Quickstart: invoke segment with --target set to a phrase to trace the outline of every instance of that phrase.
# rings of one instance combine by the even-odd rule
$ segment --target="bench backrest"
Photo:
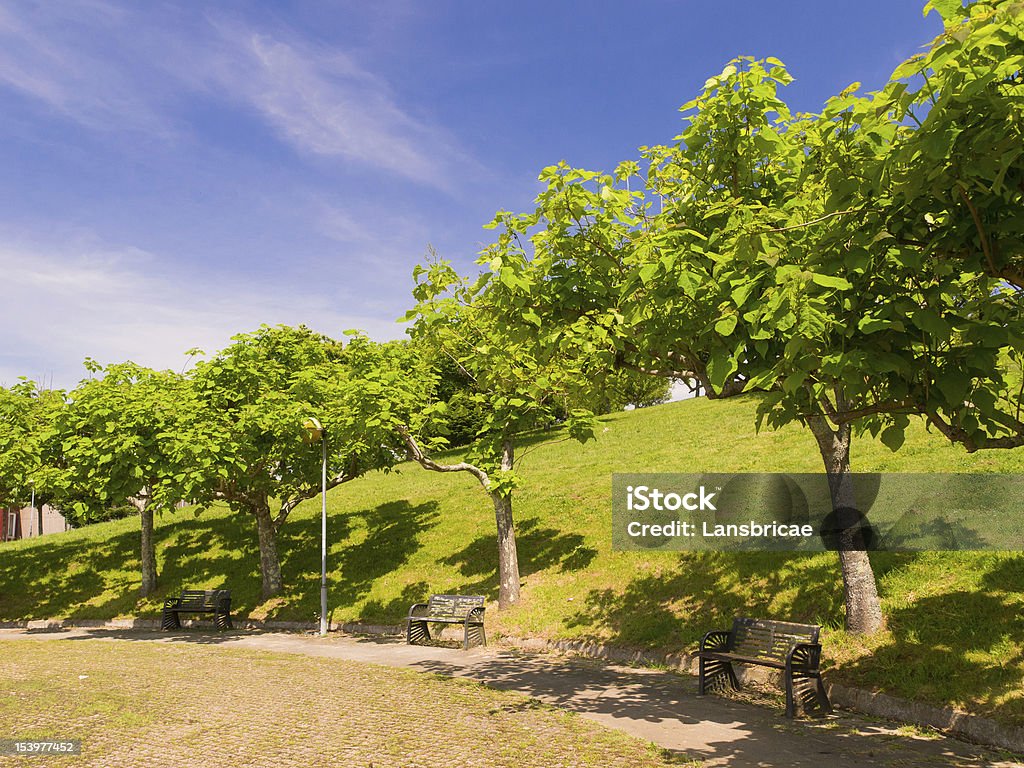
[[[463,618],[473,609],[483,607],[485,598],[481,596],[439,595],[432,595],[428,603],[428,616],[437,616]]]
[[[226,590],[183,590],[180,597],[178,608],[188,610],[213,610],[230,605],[230,591]]]
[[[731,634],[731,651],[744,656],[769,659],[784,662],[789,649],[796,643],[818,643],[820,627],[816,625],[748,618],[735,618]]]

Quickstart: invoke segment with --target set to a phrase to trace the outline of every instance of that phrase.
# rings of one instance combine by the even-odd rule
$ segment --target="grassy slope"
[[[598,640],[620,645],[675,650],[693,646],[706,629],[728,625],[735,613],[747,613],[816,621],[829,627],[825,640],[831,678],[1024,723],[1024,557],[1018,554],[966,553],[873,554],[890,630],[865,644],[842,633],[842,597],[835,555],[636,553],[610,552],[610,493],[612,471],[820,471],[814,440],[798,428],[755,435],[749,398],[714,404],[702,399],[607,417],[599,429],[599,440],[583,446],[552,437],[534,441],[523,461],[525,485],[515,501],[524,584],[522,605],[490,619],[493,633]],[[163,597],[184,587],[230,586],[239,614],[260,618],[313,620],[318,607],[319,501],[300,506],[282,529],[280,539],[287,593],[269,603],[260,603],[254,527],[250,519],[215,509],[196,518],[187,510],[157,520],[162,590],[154,600],[138,602],[137,522],[131,518],[37,540],[0,545],[0,619],[156,615]],[[433,592],[474,592],[496,597],[494,526],[490,504],[474,480],[466,474],[437,475],[405,464],[398,475],[375,474],[343,486],[329,495],[333,620],[398,623],[411,603]],[[1024,471],[1024,451],[1002,451],[970,456],[919,429],[897,455],[867,438],[854,443],[854,471]]]

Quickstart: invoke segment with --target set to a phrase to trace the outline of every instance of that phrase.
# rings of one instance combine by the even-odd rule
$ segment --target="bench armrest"
[[[408,618],[422,618],[426,617],[426,611],[428,608],[428,604],[422,603],[417,603],[412,605],[409,611]]]
[[[817,670],[820,664],[821,646],[819,643],[795,643],[788,651],[786,657],[786,664],[787,668],[795,668],[805,670]]]
[[[171,597],[165,599],[163,606],[165,608],[170,608],[177,607],[180,603],[180,597]]]
[[[708,650],[727,650],[730,642],[731,632],[726,630],[714,630],[706,633],[701,641],[700,648],[701,651]]]
[[[485,608],[482,606],[473,608],[466,613],[466,622],[483,622]]]

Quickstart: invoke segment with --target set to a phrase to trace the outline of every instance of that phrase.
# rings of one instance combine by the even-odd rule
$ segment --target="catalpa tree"
[[[55,496],[68,515],[82,521],[103,517],[110,508],[131,504],[140,515],[141,594],[146,597],[157,589],[158,575],[154,529],[154,513],[173,510],[178,502],[207,500],[208,477],[217,470],[218,458],[209,448],[218,437],[209,418],[204,418],[203,405],[187,377],[168,371],[156,371],[128,362],[104,367],[88,359],[85,364],[93,375],[69,393],[67,405],[57,414],[48,459],[56,471]]]
[[[589,410],[574,406],[573,393],[589,385],[580,363],[555,354],[538,357],[530,345],[512,341],[502,330],[505,320],[495,296],[520,279],[501,269],[501,253],[508,245],[502,242],[490,252],[494,273],[489,272],[472,281],[459,275],[449,263],[437,259],[416,268],[414,295],[418,303],[404,319],[415,321],[410,332],[420,347],[455,363],[471,383],[468,396],[483,419],[466,461],[444,465],[429,457],[432,450],[448,446],[445,438],[437,435],[436,424],[444,424],[446,405],[439,401],[420,410],[417,425],[404,425],[401,431],[410,457],[427,470],[442,472],[464,471],[475,477],[493,504],[497,530],[499,610],[517,603],[520,595],[520,575],[513,514],[513,495],[521,480],[516,471],[516,441],[526,431],[551,424],[558,416],[565,417],[567,433],[582,442],[593,434]]]
[[[52,474],[44,459],[44,445],[53,427],[53,420],[64,403],[63,392],[56,390],[43,390],[32,381],[23,380],[9,388],[0,387],[0,503],[22,503],[31,496],[33,488],[38,496],[48,496],[52,489]]]
[[[409,413],[428,401],[431,377],[420,372],[415,358],[404,344],[377,344],[357,335],[346,346],[305,327],[264,326],[252,333],[235,336],[231,345],[195,368],[193,380],[219,435],[212,448],[220,458],[216,473],[210,477],[212,495],[236,510],[253,516],[258,536],[262,592],[264,599],[279,593],[283,586],[276,534],[298,504],[317,495],[321,489],[321,453],[304,442],[306,419],[316,417],[326,429],[328,450],[328,490],[350,481],[369,470],[390,467],[402,455],[403,445],[397,434],[397,426],[409,422]]]
[[[904,163],[903,178],[928,172],[928,156],[910,149],[919,136],[904,119],[915,100],[901,101],[907,83],[890,84],[879,94],[857,97],[855,86],[829,102],[822,115],[793,117],[777,92],[790,78],[780,61],[738,59],[706,83],[702,94],[683,107],[688,124],[674,145],[642,148],[642,163],[627,162],[608,175],[555,166],[541,174],[548,185],[532,214],[498,216],[508,241],[530,237],[534,252],[515,250],[501,264],[516,279],[503,297],[509,332],[519,342],[604,354],[607,365],[632,367],[657,375],[698,380],[711,398],[762,390],[758,417],[774,427],[795,421],[808,427],[816,439],[837,508],[855,507],[850,480],[850,446],[853,435],[868,430],[897,450],[912,416],[925,415],[934,423],[967,426],[962,433],[945,427],[944,433],[970,448],[1013,444],[1019,399],[1011,398],[1000,368],[1008,349],[1020,350],[1022,330],[1016,295],[983,260],[987,248],[966,202],[958,212],[946,195],[942,219],[930,212],[921,216],[931,228],[954,227],[974,244],[950,260],[925,241],[898,235],[882,224],[899,216],[886,192],[895,182],[894,163]],[[1009,36],[975,20],[948,30],[928,60],[936,70],[951,66],[959,83],[946,96],[999,95],[985,71],[970,68],[974,36],[1002,37],[992,56],[1019,49],[1019,29]],[[852,527],[839,537],[847,626],[853,632],[875,632],[883,621],[870,562]],[[1018,159],[988,166],[990,187],[1019,173]],[[1007,210],[986,218],[990,254],[992,227],[1012,232],[1018,217]],[[926,90],[932,111],[942,115],[941,91]]]

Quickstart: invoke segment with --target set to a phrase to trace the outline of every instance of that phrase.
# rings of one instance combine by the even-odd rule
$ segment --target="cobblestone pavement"
[[[514,693],[493,690],[469,681],[343,660],[210,645],[84,642],[16,643],[0,641],[0,738],[82,740],[81,756],[0,757],[0,765],[123,768],[330,766],[379,768],[457,766],[475,767],[670,766],[670,757],[648,743]]]
[[[630,668],[549,654],[528,654],[493,648],[464,651],[442,647],[412,647],[395,640],[276,633],[187,631],[172,633],[96,629],[51,631],[0,630],[0,739],[12,723],[2,703],[12,655],[13,641],[47,638],[72,640],[51,646],[32,642],[33,653],[75,680],[73,648],[88,648],[90,657],[110,667],[98,701],[123,714],[110,722],[138,722],[140,728],[106,725],[92,728],[104,745],[104,762],[79,762],[91,766],[179,765],[226,766],[301,765],[388,766],[451,765],[458,766],[661,765],[744,766],[939,768],[1018,768],[1023,764],[1009,755],[845,713],[824,721],[786,721],[778,707],[713,696],[697,697],[694,679],[654,670]],[[60,715],[60,700],[73,700],[72,692],[56,685],[52,702],[43,697],[36,708],[51,713],[51,728],[70,721]],[[443,681],[461,677],[486,683],[488,688]],[[100,654],[102,645],[82,639],[107,640],[116,648]],[[205,756],[196,762],[183,761],[183,755]],[[272,653],[224,653],[221,649]],[[370,664],[406,668],[387,670]]]

